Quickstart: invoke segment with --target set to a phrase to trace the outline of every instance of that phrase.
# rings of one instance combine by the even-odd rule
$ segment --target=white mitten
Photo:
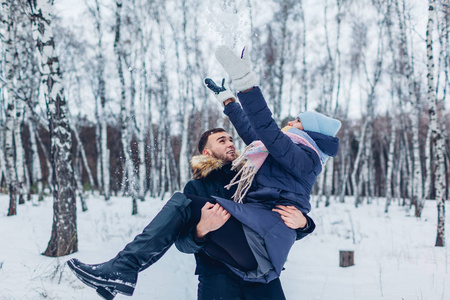
[[[231,98],[235,103],[236,99],[232,92],[228,91],[230,90],[226,90],[218,94],[215,94],[217,100],[223,105],[225,101]]]
[[[251,88],[256,85],[256,77],[254,73],[251,69],[250,62],[248,58],[248,55],[244,48],[243,52],[241,57],[238,57],[229,47],[225,45],[220,45],[216,50],[215,54],[217,59],[231,78],[233,82],[235,88],[239,91],[243,91]]]

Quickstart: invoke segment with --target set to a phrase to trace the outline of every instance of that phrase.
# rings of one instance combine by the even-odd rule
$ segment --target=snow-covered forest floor
[[[416,219],[410,211],[396,204],[392,205],[388,214],[384,214],[384,199],[375,200],[371,205],[365,204],[358,208],[353,206],[353,199],[348,198],[346,203],[332,203],[330,207],[313,208],[311,215],[318,226],[313,234],[293,246],[281,278],[287,299],[439,299],[450,299],[449,255],[447,247],[439,248],[434,247],[436,235],[436,207],[434,201],[427,201],[421,219]],[[131,216],[131,199],[115,197],[108,203],[92,196],[88,200],[89,211],[83,213],[79,208],[78,219],[79,252],[66,257],[52,258],[42,256],[50,237],[52,221],[52,199],[48,198],[34,207],[31,202],[18,206],[18,216],[6,217],[8,195],[0,195],[0,299],[99,299],[94,290],[79,282],[64,263],[71,257],[76,257],[87,263],[97,263],[110,259],[145,226],[163,205],[163,201],[152,199],[139,203],[139,215]],[[182,254],[173,246],[160,261],[140,275],[136,291],[132,298],[119,295],[115,299],[196,299],[197,278],[194,274],[195,262],[193,256]],[[355,265],[347,268],[339,268],[339,250],[355,250]],[[449,243],[449,234],[445,236]]]

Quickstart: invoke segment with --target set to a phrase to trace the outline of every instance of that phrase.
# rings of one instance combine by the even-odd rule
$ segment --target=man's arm
[[[216,230],[222,226],[230,218],[230,214],[218,204],[212,204],[208,202],[203,206],[199,223],[183,235],[179,237],[175,243],[175,245],[180,252],[187,253],[197,253],[202,249],[206,240],[206,237],[209,232]],[[186,185],[184,189],[184,195],[197,195],[199,194],[191,180]]]
[[[196,227],[192,227],[189,231],[185,233],[178,238],[175,243],[176,248],[181,252],[189,254],[199,252],[203,247],[204,241],[196,239]],[[192,180],[185,185],[183,192],[186,195],[198,195],[199,193],[196,188]]]
[[[292,229],[296,230],[297,234],[296,240],[299,240],[303,238],[314,231],[315,227],[314,221],[308,216],[303,214],[300,210],[293,206],[278,205],[272,210],[279,213],[282,219],[287,226]]]
[[[305,216],[307,220],[307,226],[306,224],[305,228],[299,229],[296,230],[297,235],[296,240],[299,240],[305,237],[311,233],[315,230],[316,226],[312,218],[311,218],[307,215],[305,215]]]
[[[207,202],[201,210],[201,218],[199,222],[196,227],[196,234],[195,238],[198,240],[204,239],[208,233],[216,230],[223,226],[228,219],[232,216],[221,206],[218,203],[214,204]]]

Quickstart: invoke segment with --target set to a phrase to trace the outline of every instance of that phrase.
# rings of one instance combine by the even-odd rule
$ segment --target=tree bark
[[[105,67],[105,59],[103,55],[103,42],[102,21],[102,17],[98,0],[95,0],[95,7],[87,7],[94,18],[94,22],[97,38],[97,75],[97,103],[98,107],[97,122],[98,148],[99,152],[98,165],[98,181],[106,201],[110,200],[110,152],[107,143],[107,127],[105,107],[106,103],[106,96]]]
[[[16,163],[17,181],[17,185],[19,197],[18,202],[20,204],[25,204],[24,194],[29,194],[26,190],[25,164],[24,150],[23,147],[21,131],[23,115],[24,109],[23,102],[17,99],[16,103],[16,107],[14,121],[14,142],[16,151]]]
[[[35,128],[34,124],[32,120],[28,120],[28,124],[30,135],[30,139],[32,155],[32,181],[36,186],[38,195],[37,200],[42,202],[43,198],[43,194],[42,173],[41,163],[40,160],[37,145]]]
[[[2,1],[3,8],[6,13],[6,17],[3,22],[6,28],[5,38],[3,39],[5,46],[5,77],[7,85],[8,94],[6,98],[5,121],[4,129],[5,153],[6,167],[7,173],[6,177],[8,185],[10,200],[8,214],[9,217],[17,214],[17,194],[19,190],[17,177],[16,160],[16,154],[14,140],[15,135],[14,130],[17,130],[15,124],[16,97],[14,92],[11,89],[14,88],[13,83],[17,78],[17,54],[14,46],[15,40],[15,24],[14,20],[16,11],[15,10],[15,5],[9,1]]]
[[[42,90],[47,106],[47,113],[49,122],[51,147],[51,159],[53,171],[53,195],[54,203],[53,208],[54,214],[51,238],[43,255],[57,257],[77,252],[77,235],[75,189],[71,150],[72,144],[72,139],[67,117],[67,103],[64,96],[62,81],[62,76],[59,66],[59,61],[55,51],[55,45],[51,26],[53,5],[52,1],[40,0],[34,1],[28,0],[29,16],[32,22],[33,36],[37,45],[37,53],[42,80]]]
[[[409,98],[413,107],[410,114],[412,133],[412,151],[413,157],[412,164],[412,171],[411,198],[411,202],[415,207],[415,213],[416,217],[420,217],[424,205],[423,192],[423,180],[420,153],[419,128],[420,104],[416,96],[414,76],[414,71],[409,61],[408,53],[407,40],[406,34],[403,22],[400,17],[400,10],[398,1],[395,2],[399,21],[400,37],[399,46],[402,54],[399,58],[405,69],[404,75],[406,78],[408,85]]]
[[[434,151],[432,153],[432,148],[433,146],[431,142],[432,131],[430,126],[427,131],[427,135],[425,143],[425,166],[426,174],[424,182],[424,196],[425,200],[430,198],[432,179],[432,164],[433,166],[432,154]]]
[[[445,246],[445,175],[445,144],[441,130],[440,130],[437,118],[437,98],[435,92],[436,90],[434,80],[434,69],[433,46],[432,36],[435,17],[435,0],[429,0],[427,30],[426,34],[427,40],[426,44],[427,50],[427,63],[428,95],[428,99],[430,106],[429,112],[430,116],[430,125],[434,139],[437,167],[435,177],[436,199],[438,216],[437,233],[435,246]]]
[[[385,213],[387,213],[392,200],[393,192],[393,177],[394,173],[393,169],[394,169],[395,146],[397,136],[396,133],[396,116],[391,117],[391,130],[389,144],[388,156],[387,160],[386,183],[386,196]]]

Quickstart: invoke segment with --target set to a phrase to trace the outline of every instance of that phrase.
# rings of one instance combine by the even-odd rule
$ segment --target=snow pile
[[[317,225],[316,231],[310,236],[294,245],[281,278],[287,299],[445,299],[449,297],[450,281],[447,247],[439,248],[434,247],[436,232],[436,210],[434,201],[427,201],[421,220],[416,219],[403,207],[392,205],[389,214],[384,214],[384,198],[372,204],[354,208],[350,197],[345,204],[334,203],[329,207],[314,208],[311,214]],[[57,259],[42,256],[50,237],[52,217],[52,201],[49,197],[36,208],[29,203],[19,206],[17,216],[7,218],[8,196],[2,195],[0,201],[0,238],[0,299],[99,299],[94,290],[81,283],[63,263],[73,256],[87,263],[99,263],[111,258],[139,233],[164,204],[164,200],[152,199],[139,203],[139,216],[131,216],[131,200],[127,198],[113,197],[109,203],[94,197],[88,199],[89,210],[83,214],[79,209],[78,220],[79,253]],[[180,253],[173,246],[158,263],[140,274],[136,291],[132,299],[196,299],[197,279],[194,275],[195,262],[193,256]],[[339,268],[339,250],[355,250],[355,265],[347,268]],[[131,299],[119,294],[115,299]]]

